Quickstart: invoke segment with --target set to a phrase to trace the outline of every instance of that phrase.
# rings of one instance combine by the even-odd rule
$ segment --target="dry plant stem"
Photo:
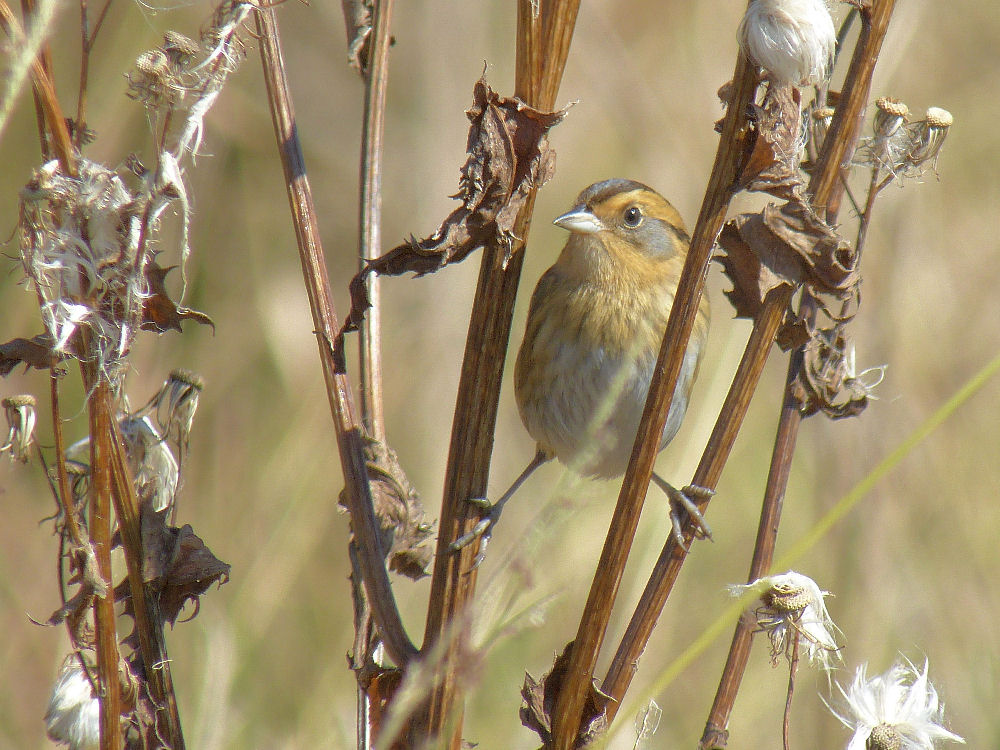
[[[374,0],[372,29],[372,49],[365,77],[364,119],[360,163],[360,228],[359,269],[363,270],[367,262],[381,255],[381,217],[383,146],[390,32],[394,0]],[[377,274],[368,274],[365,278],[366,290],[371,306],[359,327],[361,420],[367,436],[381,442],[386,440],[383,395],[380,284]],[[373,659],[379,642],[370,625],[370,608],[365,598],[357,562],[357,551],[352,549],[352,586],[359,588],[354,597],[356,629],[360,623],[361,631],[356,633],[354,660],[361,659],[362,669]],[[368,693],[360,683],[357,688],[358,711],[356,740],[358,750],[368,750],[372,733],[371,716]]]
[[[826,207],[825,216],[828,223],[835,224],[846,181],[846,171],[861,132],[864,110],[870,94],[871,79],[894,5],[894,0],[875,0],[870,7],[861,10],[862,28],[846,78],[841,98],[815,168],[809,189],[814,207]],[[801,349],[791,357],[786,382],[786,393],[775,442],[749,580],[755,580],[766,573],[772,562],[781,510],[799,426],[801,422],[801,403],[791,388],[802,362]],[[738,623],[727,661],[701,743],[702,748],[726,746],[726,729],[748,660],[753,625],[743,617]],[[799,315],[814,315],[814,302],[809,295],[804,295]]]
[[[791,292],[788,287],[772,290],[755,322],[734,378],[692,482],[699,486],[714,488],[717,484],[743,422],[785,311]],[[642,594],[601,687],[602,691],[613,698],[607,709],[609,722],[614,718],[637,668],[638,661],[646,646],[671,590],[686,554],[669,535]],[[693,524],[685,525],[685,538],[689,543],[693,535]]]
[[[516,221],[510,259],[505,263],[505,250],[496,246],[485,247],[470,320],[452,430],[423,650],[429,651],[463,612],[475,593],[477,570],[474,565],[479,544],[468,544],[456,553],[450,549],[453,542],[473,529],[480,513],[468,500],[486,495],[500,387],[516,295],[535,196],[532,191]],[[551,111],[558,91],[579,6],[579,0],[542,0],[534,14],[531,0],[518,1],[517,53],[515,95],[536,109]],[[440,737],[444,747],[456,749],[461,745],[463,695],[459,683],[465,631],[450,634],[430,697],[414,720],[422,738]]]
[[[88,0],[80,0],[81,24],[81,61],[76,122],[77,127],[75,144],[77,149],[81,149],[85,132],[88,82],[89,74],[90,53],[111,4],[111,0],[105,0],[92,31],[90,30]]]
[[[170,750],[183,750],[185,746],[162,625],[163,619],[159,611],[158,599],[147,590],[143,577],[143,551],[139,502],[125,453],[125,443],[114,415],[114,407],[109,398],[102,406],[109,416],[112,477],[112,496],[125,558],[134,619],[147,682],[154,704],[159,707],[156,719],[158,735],[169,743]]]
[[[65,459],[65,441],[62,424],[58,386],[59,380],[55,368],[50,368],[50,396],[53,430],[58,493],[64,516],[64,525],[68,532],[74,548],[75,554],[79,554],[84,548],[87,543],[80,528],[67,473]]]
[[[748,579],[754,581],[766,574],[772,562],[791,462],[801,421],[801,402],[789,385],[795,382],[802,360],[802,352],[797,350],[790,358],[786,383],[786,391],[778,426]],[[746,612],[738,621],[731,646],[708,720],[699,746],[704,749],[725,747],[728,738],[726,729],[748,660],[756,623],[752,613]]]
[[[740,54],[734,74],[734,92],[725,117],[718,151],[669,318],[652,383],[618,501],[574,643],[566,677],[559,695],[553,720],[554,747],[558,750],[568,750],[572,747],[580,725],[581,715],[641,512],[666,419],[703,288],[714,243],[722,226],[745,151],[744,134],[747,108],[756,89],[757,71]]]
[[[64,170],[69,176],[77,176],[77,161],[72,145],[67,125],[57,98],[51,77],[46,70],[43,60],[39,57],[32,61],[31,72],[36,101],[41,105],[45,127],[50,137],[49,144],[54,151]],[[4,0],[0,0],[0,25],[7,36],[16,42],[24,40],[24,35],[19,23]]]
[[[870,94],[872,76],[896,0],[871,0],[870,4],[861,8],[860,15],[862,26],[833,120],[819,156],[809,188],[814,208],[825,208],[827,221],[833,224],[839,211],[839,206],[850,167],[850,159],[856,146]]]
[[[795,680],[799,659],[800,635],[798,631],[794,631],[792,651],[789,668],[789,675],[785,708],[783,716],[782,730],[783,750],[790,750],[791,745],[789,733],[790,727],[791,706],[794,693]]]
[[[94,615],[96,636],[97,668],[100,690],[100,728],[101,750],[116,750],[122,746],[120,722],[121,698],[118,671],[120,658],[116,629],[111,561],[111,470],[110,421],[104,403],[110,392],[110,384],[91,373],[90,382],[97,382],[90,393],[89,412],[91,477],[89,530],[99,573],[106,585],[105,595],[96,594],[94,598]]]
[[[37,90],[33,90],[33,99],[35,110],[37,127],[40,139],[41,152],[45,163],[51,159],[51,152],[48,141],[43,104]],[[40,48],[39,59],[43,69],[51,80],[52,73],[51,49],[47,42]],[[34,11],[34,0],[22,0],[21,5],[26,27]]]
[[[360,241],[359,266],[362,271],[368,261],[381,255],[381,209],[383,141],[391,22],[394,0],[376,0],[374,4],[372,29],[373,45],[366,76],[364,124],[361,152]],[[360,326],[359,335],[360,359],[361,411],[362,423],[369,437],[379,441],[385,441],[385,431],[382,376],[380,286],[377,274],[367,274],[366,279],[367,292],[371,305]]]
[[[358,540],[365,588],[380,635],[391,658],[400,666],[405,666],[416,654],[416,649],[405,632],[381,553],[364,455],[363,435],[356,417],[346,373],[336,363],[332,346],[339,330],[318,230],[318,226],[300,143],[296,133],[294,115],[281,54],[275,8],[263,8],[255,15],[265,82],[286,183],[302,268],[317,337],[320,358],[335,428],[354,532]]]

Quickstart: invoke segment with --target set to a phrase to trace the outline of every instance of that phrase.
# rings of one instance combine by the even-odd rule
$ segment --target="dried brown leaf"
[[[169,296],[165,284],[166,275],[177,266],[160,267],[154,261],[147,264],[145,273],[148,286],[148,295],[144,300],[142,329],[162,333],[168,330],[182,331],[181,323],[185,320],[191,320],[204,325],[210,325],[214,332],[215,326],[211,318],[204,313],[176,305]]]
[[[843,300],[855,294],[860,277],[857,254],[851,245],[804,203],[791,202],[779,208],[769,204],[762,213],[763,220],[774,235],[803,260],[808,271],[807,282],[815,294],[829,294]]]
[[[526,673],[521,693],[523,700],[519,715],[524,726],[538,733],[545,747],[551,746],[552,714],[568,668],[573,642],[570,642],[556,659],[551,670],[538,681]],[[581,727],[574,744],[575,748],[586,747],[606,731],[608,725],[606,713],[606,707],[611,698],[599,690],[594,681],[588,693],[582,716]]]
[[[759,214],[742,214],[726,223],[718,241],[726,252],[719,259],[734,288],[726,293],[736,310],[737,317],[755,318],[768,292],[784,283],[795,289],[804,285],[819,302],[826,315],[835,320],[849,319],[842,311],[855,306],[860,277],[854,249],[802,202],[794,201],[779,207],[769,203]],[[816,333],[816,329],[797,317],[789,306],[777,340],[785,350],[802,345]],[[834,300],[839,311],[832,312],[823,300]]]
[[[375,514],[379,524],[380,546],[383,556],[387,558],[389,569],[416,580],[428,575],[433,556],[433,526],[428,523],[419,495],[410,482],[402,468],[395,453],[386,444],[373,440],[367,440],[365,447],[366,465],[371,488]],[[349,507],[345,496],[346,488],[341,493],[341,506]]]
[[[17,338],[0,345],[0,376],[7,376],[17,365],[24,364],[26,368],[48,369],[58,364],[60,357],[52,351],[53,342],[51,337],[47,334],[39,334],[30,339]]]
[[[159,596],[160,609],[165,621],[174,624],[187,600],[198,602],[200,596],[214,583],[224,584],[229,578],[230,566],[216,558],[199,537],[195,534],[189,524],[179,528],[168,526],[166,522],[167,509],[158,512],[145,505],[142,510],[143,578]]]
[[[412,272],[418,276],[437,271],[449,263],[460,262],[475,250],[488,244],[496,244],[509,254],[512,250],[514,221],[531,192],[549,180],[554,173],[555,153],[548,143],[547,131],[565,117],[566,109],[546,114],[534,109],[517,99],[499,96],[481,77],[474,87],[472,107],[466,113],[471,122],[467,145],[468,158],[462,169],[458,197],[463,204],[449,215],[434,234],[424,239],[411,238],[368,264],[350,283],[352,306],[343,331],[355,330],[370,304],[364,281],[368,274],[397,275]]]
[[[800,159],[802,154],[800,93],[792,86],[771,86],[763,106],[752,105],[754,138],[752,147],[737,181],[738,189],[766,192],[785,201],[801,201],[802,177],[800,170]]]

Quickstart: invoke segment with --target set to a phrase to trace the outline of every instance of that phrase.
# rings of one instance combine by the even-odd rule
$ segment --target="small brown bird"
[[[490,509],[474,530],[454,544],[457,549],[483,534],[482,551],[505,503],[536,468],[553,457],[583,476],[603,478],[621,477],[627,467],[690,240],[678,211],[654,190],[636,181],[612,179],[590,185],[579,195],[573,209],[553,220],[556,225],[572,232],[556,263],[543,274],[532,295],[525,333],[515,366],[515,394],[520,416],[529,434],[537,441],[537,455],[511,487],[495,504],[481,503]],[[671,441],[681,425],[705,347],[710,319],[708,297],[702,297],[660,444],[661,449]],[[711,533],[689,495],[703,496],[706,490],[694,486],[679,492],[654,473],[653,479],[671,498],[674,535],[681,541],[681,507],[694,517],[705,537]]]

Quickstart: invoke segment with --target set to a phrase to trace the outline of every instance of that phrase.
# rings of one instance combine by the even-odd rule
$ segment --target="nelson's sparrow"
[[[511,488],[490,507],[474,531],[456,543],[459,548],[481,534],[485,543],[507,500],[535,468],[553,457],[585,477],[613,478],[624,474],[628,464],[690,240],[678,211],[654,190],[636,181],[612,179],[590,185],[579,195],[573,208],[553,222],[572,233],[554,265],[543,274],[532,295],[524,337],[515,366],[515,394],[520,416],[529,434],[537,441],[537,454]],[[660,443],[661,450],[675,436],[684,417],[706,342],[710,317],[708,298],[703,295]],[[695,518],[702,536],[710,533],[690,496],[707,492],[695,486],[679,492],[655,474],[653,478],[671,500],[674,534],[680,539],[680,506]]]

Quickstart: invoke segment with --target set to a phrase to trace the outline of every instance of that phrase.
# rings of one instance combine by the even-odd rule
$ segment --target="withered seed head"
[[[200,391],[204,389],[204,381],[202,377],[192,371],[183,368],[179,368],[171,371],[169,375],[169,380],[177,381],[190,386]]]
[[[164,43],[162,49],[170,60],[175,64],[182,67],[193,61],[200,52],[200,45],[195,41],[184,35],[172,30],[168,30],[163,34]]]
[[[915,145],[910,154],[910,160],[913,166],[917,167],[927,162],[936,160],[945,139],[953,122],[952,114],[943,108],[931,107],[926,112],[925,119],[915,124],[914,137]]]
[[[895,727],[885,722],[874,727],[866,742],[866,750],[900,750],[902,747],[902,739]]]
[[[813,598],[804,586],[781,583],[773,586],[760,597],[765,605],[777,612],[785,613],[800,610],[812,603]]]
[[[873,128],[876,136],[886,138],[891,136],[904,124],[909,114],[908,106],[898,99],[891,97],[879,97],[876,101],[876,112],[874,118]]]
[[[135,60],[135,66],[138,71],[146,75],[153,77],[160,77],[169,74],[169,60],[165,52],[159,48],[142,52]]]

